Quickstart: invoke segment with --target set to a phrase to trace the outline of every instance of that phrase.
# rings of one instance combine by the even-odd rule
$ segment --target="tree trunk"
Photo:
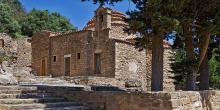
[[[200,74],[200,80],[199,89],[202,90],[208,90],[209,88],[209,74],[208,59],[207,50],[209,45],[210,35],[210,34],[205,32],[202,37],[200,41],[201,41],[200,44],[200,58],[198,66],[198,70]]]
[[[186,45],[186,56],[188,61],[193,61],[194,59],[194,48],[192,35],[188,34],[189,32],[189,27],[185,26],[187,27],[184,27],[184,31],[186,32],[184,32],[186,40],[185,39]],[[196,80],[197,68],[196,70],[195,66],[191,65],[193,66],[190,66],[187,76],[186,83],[186,90],[195,90],[196,88]]]
[[[208,65],[209,67],[208,62],[208,55],[206,54],[202,63],[201,64],[199,72],[200,72],[200,80],[199,89],[202,90],[208,90],[209,88],[209,69]]]
[[[163,37],[161,36],[155,36],[157,37],[153,37],[152,42],[152,75],[151,90],[154,91],[162,91],[163,89]]]
[[[198,71],[200,67],[200,66],[202,63],[206,55],[208,49],[210,38],[210,34],[209,33],[205,33],[202,39],[201,38],[200,47],[200,58],[198,66]]]

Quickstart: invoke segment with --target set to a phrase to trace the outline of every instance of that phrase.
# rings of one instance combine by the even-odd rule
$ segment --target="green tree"
[[[10,34],[13,38],[17,38],[16,37],[20,36],[20,26],[16,19],[14,19],[12,12],[9,6],[8,5],[2,4],[0,2],[0,33],[6,33]]]
[[[209,48],[208,55],[209,55],[209,59],[210,59],[208,63],[209,65],[210,78],[209,83],[211,88],[218,89],[220,89],[220,85],[219,87],[220,83],[220,58],[219,60],[220,52],[220,48],[216,48],[216,47],[220,47],[220,39],[217,38],[220,36],[212,36]]]
[[[25,9],[24,8],[19,0],[0,0],[0,3],[5,4],[9,6],[15,19],[18,20],[22,18],[25,14]]]
[[[206,56],[208,47],[209,45],[210,36],[219,32],[219,14],[220,8],[219,10],[220,3],[219,1],[211,0],[170,0],[176,5],[173,5],[173,11],[174,12],[170,13],[172,17],[174,17],[180,21],[181,27],[182,29],[177,33],[181,33],[180,35],[184,37],[185,48],[186,52],[186,57],[188,64],[186,65],[191,65],[189,68],[190,71],[188,72],[186,84],[186,89],[189,90],[195,90],[196,88],[196,81],[197,75],[200,71],[200,80],[201,84],[200,85],[200,89],[208,89],[208,77],[209,72],[207,71],[203,71],[203,67],[207,67],[207,61],[208,61]],[[199,51],[199,56],[198,53],[194,50],[196,49],[200,50]],[[199,42],[195,42],[194,39],[198,39]]]
[[[34,9],[24,17],[21,21],[21,26],[22,26],[21,30],[23,35],[31,36],[34,34],[32,33],[38,32],[44,30],[52,31],[57,32],[62,32],[73,31],[77,29],[70,23],[68,19],[67,19],[63,16],[62,16],[58,13],[49,13],[49,11],[45,10],[38,10]]]

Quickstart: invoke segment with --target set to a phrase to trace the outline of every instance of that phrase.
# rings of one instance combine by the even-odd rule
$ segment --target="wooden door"
[[[39,75],[44,76],[46,75],[46,61],[44,60],[42,60],[41,69],[41,74]]]
[[[70,76],[70,57],[66,57],[65,60],[65,68],[64,66],[65,70],[65,76]]]

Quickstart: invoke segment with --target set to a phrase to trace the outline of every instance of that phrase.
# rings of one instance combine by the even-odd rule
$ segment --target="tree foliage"
[[[22,5],[20,1],[18,0],[0,0],[0,3],[5,4],[9,6],[15,19],[18,20],[25,15],[25,10]]]
[[[27,13],[26,13],[24,8],[19,0],[0,0],[0,32],[8,33],[9,34],[14,38],[18,37],[22,35],[28,36],[32,37],[33,33],[38,32],[42,30],[47,30],[57,32],[62,32],[73,31],[77,29],[70,23],[68,19],[56,12],[52,13],[46,10],[39,10],[33,9],[31,12]]]
[[[13,16],[13,15],[12,11],[8,5],[2,4],[0,2],[0,32],[3,33],[7,33],[11,35],[13,38],[14,36],[14,38],[19,36],[21,31],[20,30],[20,26],[18,22]]]
[[[220,89],[220,63],[217,58],[219,55],[219,49],[215,48],[212,50],[212,56],[210,60],[209,61],[210,78],[209,84],[210,82],[210,87],[216,89]]]
[[[75,26],[74,28],[69,21],[69,20],[62,16],[58,13],[57,12],[51,13],[49,11],[45,10],[38,10],[34,9],[29,13],[23,18],[22,17],[21,24],[22,28],[21,29],[23,35],[31,36],[34,34],[32,33],[38,32],[42,30],[45,30],[57,32],[64,32],[71,31],[75,30]]]

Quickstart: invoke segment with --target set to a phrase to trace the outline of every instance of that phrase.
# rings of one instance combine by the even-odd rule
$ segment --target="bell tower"
[[[95,30],[97,31],[101,31],[101,30],[109,28],[110,30],[111,26],[111,9],[102,7],[101,5],[95,12]]]

